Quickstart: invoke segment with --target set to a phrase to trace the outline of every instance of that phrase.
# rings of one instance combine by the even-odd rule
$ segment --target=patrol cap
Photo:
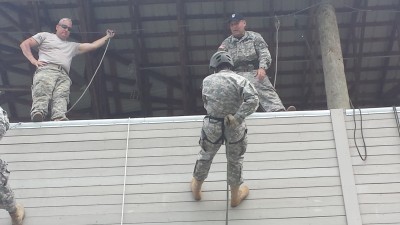
[[[244,17],[244,16],[238,13],[235,13],[231,14],[231,15],[229,19],[228,18],[228,23],[232,22],[233,21],[238,21],[246,19]]]

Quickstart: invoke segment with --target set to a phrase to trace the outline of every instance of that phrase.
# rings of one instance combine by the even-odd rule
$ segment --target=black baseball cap
[[[232,22],[233,21],[238,21],[246,19],[244,17],[244,16],[238,13],[235,13],[231,14],[231,15],[229,19],[228,18],[228,23]]]

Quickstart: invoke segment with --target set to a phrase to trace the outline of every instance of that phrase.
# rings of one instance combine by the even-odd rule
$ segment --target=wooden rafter
[[[181,80],[183,101],[183,110],[185,115],[189,115],[193,109],[195,99],[191,96],[191,83],[190,74],[189,70],[187,66],[188,64],[187,41],[186,31],[185,24],[185,4],[183,0],[176,0],[177,12],[178,39],[179,45],[179,72]]]
[[[359,95],[360,80],[362,64],[363,56],[364,43],[366,24],[366,13],[365,11],[360,13],[362,13],[361,23],[365,25],[361,27],[360,32],[358,45],[358,47],[356,42],[353,42],[353,52],[356,56],[354,59],[354,77],[355,81],[353,85],[349,87],[349,94],[354,96],[354,100],[353,98],[354,103],[358,103]],[[367,7],[368,2],[366,0],[364,4],[360,0],[355,7]],[[356,29],[354,26],[351,33],[353,34],[352,38],[356,36]],[[350,38],[349,41],[351,40]]]
[[[388,44],[386,50],[388,53],[393,51],[393,47],[395,43],[397,40],[397,36],[400,20],[400,14],[396,12],[393,23],[391,27],[391,32],[389,38]],[[380,80],[378,88],[377,100],[379,101],[385,94],[384,90],[386,82],[386,79],[388,71],[386,68],[389,66],[391,58],[387,57],[386,56],[383,60],[383,68],[384,68],[380,77]],[[400,10],[400,2],[397,7],[398,10]]]
[[[103,76],[104,74],[103,67],[100,68],[96,75],[96,79],[94,79],[92,84],[89,88],[90,93],[91,97],[92,113],[95,118],[107,118],[109,113],[109,108],[108,99],[105,93],[105,86]],[[79,11],[80,25],[82,33],[82,42],[91,42],[96,38],[90,35],[89,31],[96,30],[96,25],[95,20],[93,17],[93,8],[90,0],[84,1],[77,0]],[[94,57],[95,53],[86,53],[85,56],[85,76],[88,82],[91,80],[96,68],[97,63],[93,60],[97,57]]]
[[[129,1],[130,22],[133,33],[133,37],[132,37],[135,50],[135,54],[131,62],[133,65],[134,72],[133,70],[132,72],[135,76],[137,83],[136,87],[138,90],[138,96],[142,111],[142,116],[146,117],[152,115],[152,110],[151,103],[149,99],[150,95],[150,89],[149,78],[145,76],[145,72],[141,68],[142,66],[147,64],[147,57],[145,57],[145,51],[144,53],[145,46],[144,39],[143,41],[141,18],[139,1],[135,0],[136,1]]]

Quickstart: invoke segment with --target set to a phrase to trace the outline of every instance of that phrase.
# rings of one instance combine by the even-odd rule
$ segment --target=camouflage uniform
[[[10,172],[7,169],[7,163],[4,161],[0,159],[0,208],[4,209],[9,212],[15,212],[17,208],[16,207],[16,202],[14,198],[14,194],[9,185],[7,181],[8,181],[8,177]],[[4,111],[0,106],[0,141],[4,135],[9,128],[9,123],[6,111]]]
[[[253,85],[246,79],[229,70],[223,70],[205,78],[203,82],[202,91],[202,96],[205,108],[208,114],[204,119],[199,143],[201,147],[194,170],[193,177],[200,181],[204,181],[207,177],[213,158],[223,143],[226,142],[226,149],[228,164],[228,184],[233,185],[240,185],[243,181],[242,174],[243,154],[245,153],[247,145],[247,131],[244,119],[255,111],[258,106],[258,95]],[[235,127],[224,127],[224,117],[231,113],[241,123]]]
[[[232,57],[235,66],[233,70],[237,72],[240,75],[248,79],[255,87],[259,95],[261,107],[267,112],[280,111],[286,111],[276,91],[267,77],[266,77],[260,82],[256,76],[258,68],[263,68],[266,70],[270,67],[272,59],[267,44],[259,33],[250,31],[246,31],[244,35],[240,40],[231,35],[223,41],[219,49],[229,52]]]
[[[31,116],[36,112],[40,112],[44,115],[48,115],[48,110],[49,102],[51,105],[51,119],[64,118],[67,111],[67,106],[69,102],[70,87],[72,82],[68,75],[65,71],[62,71],[49,67],[37,69],[33,78],[32,93],[32,103]]]

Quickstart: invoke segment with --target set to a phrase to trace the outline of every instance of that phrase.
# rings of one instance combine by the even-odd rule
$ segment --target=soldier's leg
[[[13,192],[8,184],[4,185],[5,184],[1,184],[0,187],[0,208],[4,209],[9,212],[11,213],[16,211],[16,203]]]
[[[228,174],[228,183],[231,188],[231,206],[234,207],[238,206],[241,202],[243,200],[248,196],[249,192],[249,188],[243,184],[243,175],[242,177],[243,169],[243,156],[246,151],[247,145],[247,134],[245,123],[240,124],[242,125],[227,132],[229,143],[227,143],[227,148]]]
[[[8,178],[9,172],[7,169],[7,163],[4,161],[0,159],[0,207],[11,213],[16,211],[16,204],[13,191],[11,189],[8,183]]]
[[[53,76],[52,70],[45,69],[41,70],[39,69],[35,74],[33,78],[32,93],[32,100],[31,117],[33,121],[35,115],[35,121],[39,121],[37,114],[41,114],[42,119],[47,116],[48,110],[49,101],[50,101],[56,80],[56,77]]]
[[[209,120],[208,118],[204,118],[202,132],[199,143],[201,147],[196,163],[193,174],[194,178],[199,181],[204,181],[207,177],[214,157],[222,144],[222,124],[221,122]]]
[[[60,74],[58,79],[55,85],[55,88],[53,94],[53,101],[51,107],[51,120],[67,120],[66,114],[67,110],[67,106],[69,102],[70,88],[70,87],[72,83],[68,75],[64,74]]]
[[[247,148],[247,132],[245,123],[244,122],[236,128],[230,129],[224,134],[228,136],[227,137],[228,143],[226,143],[226,155],[228,163],[228,184],[231,185],[238,186],[243,183],[243,178],[242,174],[244,154]]]
[[[255,87],[259,95],[260,105],[262,107],[264,111],[268,112],[285,111],[285,109],[280,98],[279,97],[275,89],[272,85],[267,76],[261,81],[260,82],[256,76],[255,78],[256,72],[256,71],[252,71],[254,72],[240,72],[239,74],[243,76],[249,80]]]

